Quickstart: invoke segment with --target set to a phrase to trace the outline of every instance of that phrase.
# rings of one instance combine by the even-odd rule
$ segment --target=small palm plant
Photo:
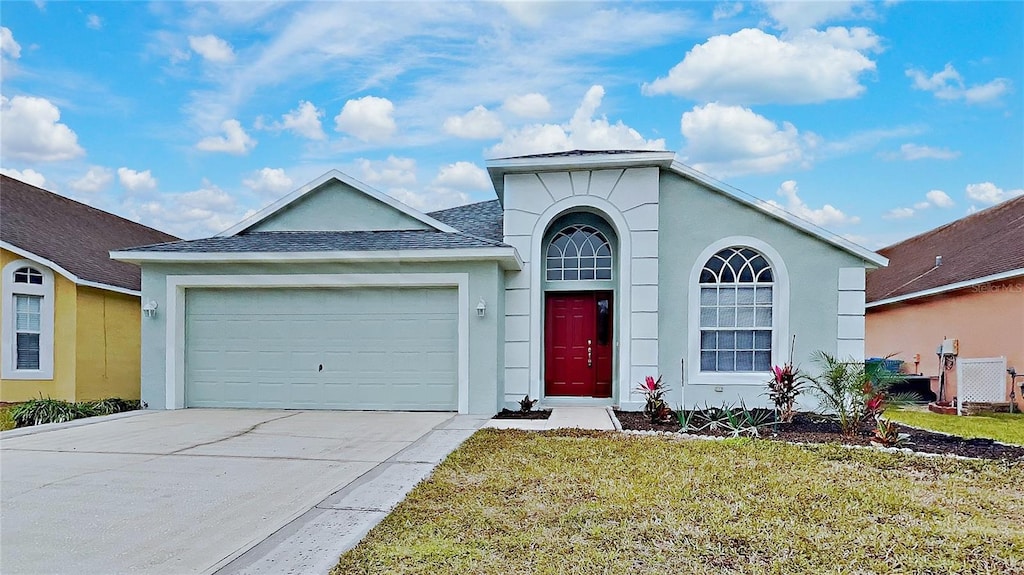
[[[891,387],[897,382],[903,380],[901,376],[886,369],[883,362],[866,365],[862,362],[852,360],[843,361],[828,353],[820,350],[814,353],[812,361],[819,367],[821,373],[809,379],[825,411],[836,419],[844,435],[853,435],[863,423],[873,418],[878,419],[887,405],[905,404],[917,400],[916,394],[898,394],[890,393]]]

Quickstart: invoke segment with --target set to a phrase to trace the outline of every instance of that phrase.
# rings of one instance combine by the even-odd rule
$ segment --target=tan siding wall
[[[81,401],[115,397],[127,399],[138,399],[140,395],[140,305],[137,297],[86,287],[80,287],[78,291],[77,380],[76,399]]]

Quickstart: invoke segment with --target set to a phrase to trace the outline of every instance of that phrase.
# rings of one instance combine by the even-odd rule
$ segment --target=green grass
[[[341,557],[331,575],[355,573],[491,574],[632,574],[1007,573],[1024,573],[1024,469],[1021,465],[933,458],[843,448],[836,445],[804,447],[762,440],[698,441],[594,432],[532,432],[482,430],[469,439],[355,548]]]
[[[4,431],[16,428],[16,423],[11,412],[13,405],[6,405],[1,407],[0,408],[0,431]]]
[[[885,417],[901,423],[929,430],[952,434],[968,438],[988,438],[1009,444],[1024,445],[1024,414],[997,413],[984,415],[964,416],[938,414],[926,411],[905,409],[891,409],[886,411]]]

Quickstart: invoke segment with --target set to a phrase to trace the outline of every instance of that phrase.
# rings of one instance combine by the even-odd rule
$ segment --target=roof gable
[[[6,176],[0,176],[0,243],[4,248],[48,267],[76,283],[136,292],[140,289],[140,269],[134,265],[109,259],[109,251],[137,245],[177,241],[176,237]]]
[[[426,230],[453,232],[453,228],[402,203],[336,170],[332,170],[274,203],[218,236],[223,237],[252,232],[328,232]]]
[[[1020,196],[880,250],[893,263],[889,268],[871,271],[867,276],[866,297],[869,303],[908,299],[974,283],[1024,274],[1024,196]],[[936,265],[936,256],[942,256],[941,265]]]
[[[655,167],[693,181],[711,191],[721,194],[819,240],[823,241],[857,257],[867,263],[877,266],[886,266],[889,260],[882,256],[798,217],[770,203],[740,191],[695,170],[675,160],[674,152],[656,151],[624,150],[596,151],[575,150],[566,152],[495,159],[487,161],[488,171],[500,201],[504,202],[504,178],[506,174],[606,169],[610,168]]]

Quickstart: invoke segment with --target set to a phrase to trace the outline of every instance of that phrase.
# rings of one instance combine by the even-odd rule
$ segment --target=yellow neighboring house
[[[6,176],[0,176],[0,273],[2,277],[2,308],[0,312],[0,402],[17,402],[41,396],[76,401],[116,397],[137,400],[140,396],[140,361],[141,283],[139,267],[109,259],[109,250],[178,240],[177,238]]]

